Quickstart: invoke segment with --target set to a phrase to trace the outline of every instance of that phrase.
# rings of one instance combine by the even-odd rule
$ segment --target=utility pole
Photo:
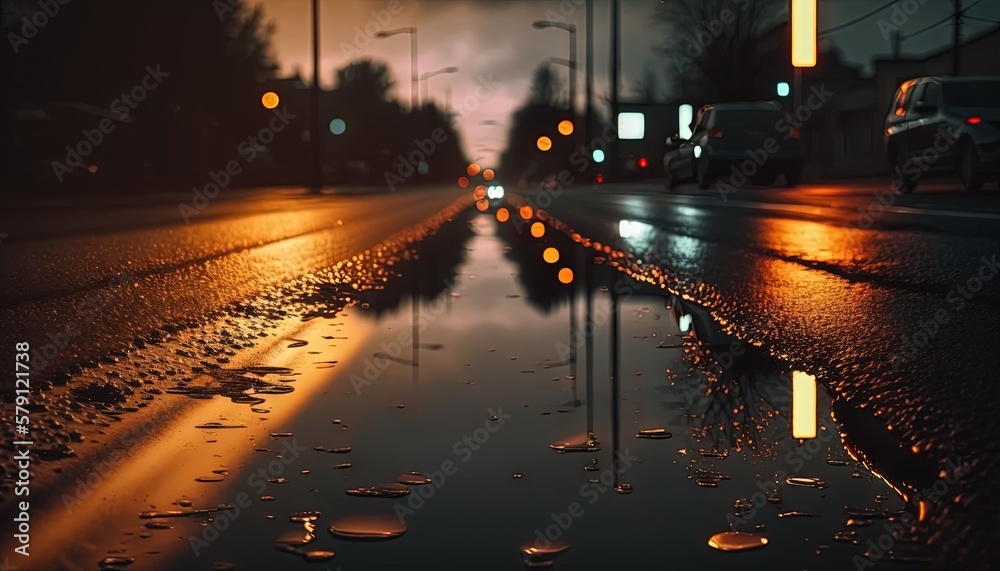
[[[322,189],[322,160],[320,120],[320,65],[319,16],[319,0],[312,0],[312,9],[313,71],[313,83],[311,93],[311,126],[309,131],[313,157],[313,172],[312,189],[315,193]]]
[[[593,62],[593,0],[586,0],[586,20],[585,24],[586,46],[586,76],[585,80],[586,95],[585,124],[584,128],[585,142],[588,154],[587,159],[587,175],[591,182],[593,181],[592,156],[591,151],[593,123],[593,107],[592,103],[594,71]]]
[[[611,6],[612,12],[611,63],[611,92],[612,130],[615,136],[611,142],[611,170],[612,179],[617,180],[620,170],[620,149],[618,133],[619,97],[619,75],[620,59],[619,55],[620,43],[620,24],[619,20],[620,8],[619,0],[612,0]]]
[[[961,0],[953,0],[954,8],[954,28],[953,51],[953,66],[952,75],[956,76],[960,76],[960,56],[961,34],[961,17],[962,15]]]
[[[901,42],[902,38],[901,34],[898,30],[894,30],[891,34],[892,46],[892,55],[894,60],[898,60],[900,58],[901,46]]]

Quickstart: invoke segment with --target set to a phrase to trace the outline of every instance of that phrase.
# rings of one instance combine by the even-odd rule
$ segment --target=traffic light
[[[638,161],[638,165],[640,169],[644,169],[648,167],[648,161],[645,157],[641,157]]]

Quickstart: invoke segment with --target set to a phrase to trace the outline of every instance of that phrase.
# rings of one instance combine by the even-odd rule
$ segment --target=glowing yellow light
[[[792,412],[792,436],[797,439],[808,439],[815,438],[817,434],[817,390],[815,377],[801,371],[794,371],[792,375],[792,397],[793,401]]]
[[[474,196],[477,200],[481,200],[486,198],[487,190],[484,185],[477,185],[474,190]]]
[[[505,222],[509,220],[510,216],[508,209],[504,208],[499,208],[496,214],[497,220],[500,222]]]
[[[473,163],[467,167],[467,173],[471,178],[479,174],[482,168],[477,164]]]
[[[572,134],[574,130],[574,126],[572,122],[568,120],[564,120],[558,124],[558,131],[563,135],[567,136]]]
[[[489,201],[485,199],[479,199],[476,204],[479,211],[484,212],[489,209]]]
[[[535,222],[531,227],[530,231],[532,236],[536,238],[541,238],[545,233],[545,225],[541,222]]]
[[[551,139],[545,136],[543,136],[537,139],[537,146],[539,150],[543,151],[547,151],[551,149],[552,145]]]
[[[559,259],[560,255],[557,249],[553,247],[549,247],[544,250],[543,255],[543,260],[548,263],[552,264],[556,263]]]
[[[273,92],[268,92],[263,95],[261,100],[264,107],[268,109],[273,109],[277,107],[279,103],[279,98],[277,94]]]
[[[495,174],[493,170],[491,169],[487,169],[483,171],[483,176],[484,180],[488,181],[492,181],[494,178]]]
[[[570,284],[573,280],[573,271],[569,268],[561,268],[558,274],[558,278],[560,282],[564,284]]]
[[[467,188],[469,184],[469,180],[465,177],[460,177],[458,180],[458,185],[462,188]]]
[[[817,39],[817,0],[791,0],[791,45],[792,49],[791,58],[793,67],[814,67],[816,63]]]
[[[528,205],[522,205],[519,209],[519,213],[521,217],[525,220],[531,219],[534,213],[532,207]]]

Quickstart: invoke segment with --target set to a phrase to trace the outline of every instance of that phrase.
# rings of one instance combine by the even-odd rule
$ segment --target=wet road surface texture
[[[550,563],[565,569],[652,568],[664,565],[759,569],[906,569],[987,568],[995,511],[996,296],[982,258],[995,254],[995,239],[921,230],[867,230],[812,220],[751,216],[736,218],[694,205],[653,210],[640,199],[599,198],[600,210],[570,191],[548,197],[527,193],[479,213],[466,199],[371,247],[301,275],[310,260],[273,279],[262,293],[229,305],[203,319],[137,332],[132,347],[64,367],[35,408],[42,471],[34,488],[49,490],[32,515],[38,568],[213,569],[507,569]],[[817,389],[794,416],[794,390]],[[978,274],[983,286],[969,296],[954,291]],[[792,427],[815,423],[815,438],[797,439]],[[8,299],[10,305],[66,301]],[[929,319],[938,329],[916,338]]]

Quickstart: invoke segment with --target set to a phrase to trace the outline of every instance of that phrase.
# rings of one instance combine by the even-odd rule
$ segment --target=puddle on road
[[[607,262],[618,255],[607,248],[582,247],[558,231],[536,236],[487,214],[461,217],[419,243],[411,254],[386,260],[375,250],[315,279],[300,299],[307,310],[282,318],[307,323],[291,337],[282,337],[282,351],[300,356],[298,368],[241,367],[206,369],[208,382],[178,391],[189,396],[222,396],[244,405],[263,392],[270,408],[281,409],[282,378],[315,390],[294,417],[276,426],[263,418],[247,429],[235,421],[205,418],[199,429],[242,434],[246,449],[217,461],[235,467],[206,493],[194,483],[186,485],[193,511],[149,511],[142,518],[171,518],[173,544],[156,556],[144,552],[143,539],[126,537],[121,545],[146,568],[203,568],[223,559],[237,568],[310,568],[310,562],[331,559],[348,569],[410,561],[442,568],[474,561],[477,568],[516,568],[528,564],[604,569],[621,566],[731,567],[736,549],[745,568],[853,568],[853,560],[905,513],[906,504],[891,485],[856,462],[842,444],[831,401],[821,387],[802,405],[793,393],[792,371],[755,348],[725,337],[700,308],[650,283],[625,282]],[[794,439],[791,419],[812,416],[815,438]],[[339,271],[357,266],[366,279],[350,283],[337,282]],[[138,519],[111,523],[124,531],[153,530]],[[360,349],[348,355],[334,342],[353,336]],[[365,322],[374,333],[362,339],[357,324]],[[212,455],[207,447],[189,453]],[[609,332],[618,323],[618,342]]]

